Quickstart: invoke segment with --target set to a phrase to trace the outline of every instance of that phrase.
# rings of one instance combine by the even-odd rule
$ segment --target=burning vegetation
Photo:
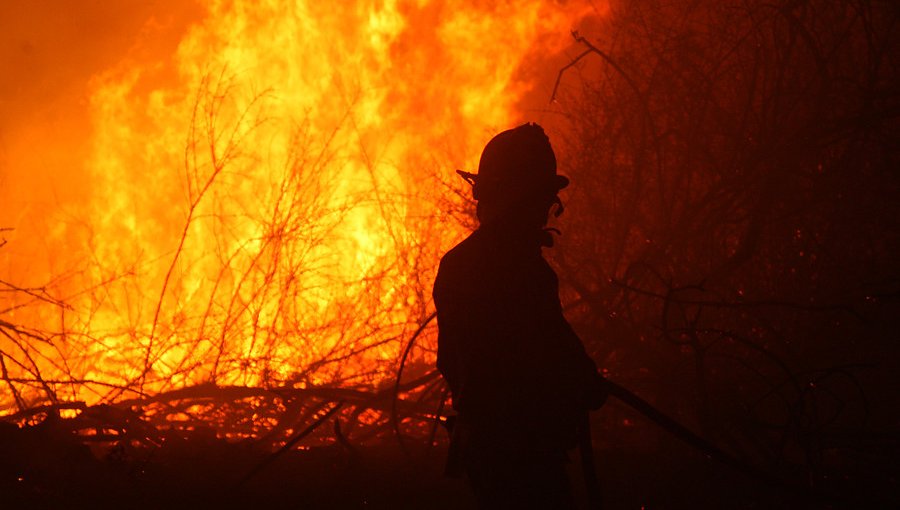
[[[561,172],[571,177],[556,248],[545,252],[559,274],[566,313],[604,373],[734,457],[784,483],[773,485],[720,473],[707,459],[671,442],[667,433],[614,401],[593,416],[594,438],[607,504],[616,507],[846,506],[897,503],[899,401],[896,389],[900,234],[900,120],[900,10],[888,0],[772,2],[509,2],[450,6],[439,2],[214,2],[201,8],[135,14],[129,44],[82,77],[52,101],[13,85],[0,138],[0,263],[0,454],[4,455],[0,488],[25,502],[134,496],[151,507],[162,500],[153,487],[178,487],[200,498],[232,483],[228,497],[255,497],[282,483],[294,483],[308,505],[455,507],[471,504],[452,483],[438,481],[447,390],[434,369],[436,339],[430,290],[440,256],[476,225],[468,191],[452,170],[476,168],[478,153],[493,133],[524,121],[541,121],[557,148]],[[39,54],[52,38],[31,28],[42,16],[9,13],[20,24],[13,65]],[[422,482],[416,491],[379,477],[366,455]],[[65,121],[22,111],[28,102],[47,101]],[[703,476],[720,485],[700,494],[684,488]]]

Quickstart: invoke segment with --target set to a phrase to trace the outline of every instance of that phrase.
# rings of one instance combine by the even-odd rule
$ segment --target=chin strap
[[[559,196],[557,194],[554,198],[552,205],[556,206],[553,212],[554,217],[560,217],[564,211],[564,206]]]

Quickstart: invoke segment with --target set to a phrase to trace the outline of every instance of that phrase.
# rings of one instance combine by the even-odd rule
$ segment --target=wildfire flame
[[[521,104],[536,84],[531,68],[570,45],[569,31],[594,9],[585,3],[515,2],[360,1],[348,2],[215,0],[164,57],[147,50],[166,28],[156,17],[146,22],[134,45],[116,65],[93,75],[88,84],[90,130],[41,151],[7,150],[3,222],[9,242],[1,251],[5,281],[41,291],[9,293],[2,320],[30,327],[0,339],[5,376],[20,382],[17,394],[2,393],[4,414],[19,405],[52,399],[99,402],[204,382],[221,384],[378,385],[394,370],[404,338],[428,312],[431,283],[439,256],[465,232],[447,208],[464,206],[459,183],[451,182],[453,168],[476,168],[479,151],[491,134],[527,119]],[[48,181],[28,184],[27,169],[49,163]],[[74,146],[78,162],[56,155]],[[550,68],[542,78],[552,80],[558,69]]]

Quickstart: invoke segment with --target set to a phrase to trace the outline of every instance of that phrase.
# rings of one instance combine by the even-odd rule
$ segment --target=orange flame
[[[536,1],[447,3],[432,1],[297,2],[224,0],[212,2],[203,20],[184,32],[174,53],[162,59],[146,49],[165,26],[150,20],[122,62],[93,76],[89,83],[89,129],[83,175],[71,181],[65,205],[5,192],[20,209],[1,218],[17,231],[3,252],[6,281],[51,281],[48,291],[68,306],[24,307],[8,313],[5,318],[54,332],[43,342],[0,341],[5,357],[19,359],[25,351],[33,361],[7,367],[23,379],[79,382],[57,387],[59,398],[95,402],[202,382],[225,384],[379,384],[395,366],[404,336],[428,313],[430,286],[439,256],[465,231],[445,209],[457,188],[451,169],[476,167],[479,150],[492,133],[524,120],[520,103],[536,84],[523,69],[559,52],[570,43],[569,30],[592,11],[590,5]],[[41,251],[23,240],[30,235],[42,238]],[[29,399],[47,398],[36,384]],[[49,170],[49,176],[68,170],[59,164]],[[14,404],[10,395],[3,402],[8,413]]]

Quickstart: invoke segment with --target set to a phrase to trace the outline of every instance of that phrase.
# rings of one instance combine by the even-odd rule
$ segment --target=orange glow
[[[494,132],[531,118],[521,104],[536,84],[524,69],[559,53],[571,43],[569,31],[594,10],[587,4],[534,1],[449,3],[433,1],[294,2],[223,0],[211,2],[199,19],[176,32],[164,17],[150,17],[118,62],[91,73],[86,88],[85,117],[28,123],[5,141],[2,226],[14,228],[0,254],[0,279],[24,286],[47,286],[48,296],[66,302],[63,308],[18,293],[7,300],[14,309],[0,318],[47,332],[47,342],[0,337],[0,347],[7,358],[33,360],[19,365],[6,361],[11,378],[78,383],[53,385],[60,400],[82,400],[89,404],[202,383],[249,385],[379,385],[392,376],[404,341],[430,309],[431,283],[440,255],[466,232],[446,211],[451,189],[464,190],[451,170],[476,167],[481,147]],[[48,398],[42,385],[22,383],[22,397],[31,404]],[[16,411],[15,399],[3,389],[1,414]],[[558,68],[549,68],[543,79],[552,81]]]

